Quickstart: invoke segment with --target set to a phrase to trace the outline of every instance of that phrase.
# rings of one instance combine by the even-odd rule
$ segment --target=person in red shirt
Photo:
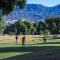
[[[16,35],[16,45],[18,45],[18,35]]]
[[[26,46],[25,45],[25,36],[23,36],[22,39],[22,47]]]

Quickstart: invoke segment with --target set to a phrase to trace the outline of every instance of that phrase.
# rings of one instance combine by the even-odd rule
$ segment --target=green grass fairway
[[[26,47],[22,47],[20,42],[17,47],[15,43],[13,44],[2,44],[1,42],[0,47],[0,60],[60,60],[60,39],[56,39],[54,40],[47,40],[46,44],[43,43],[43,41],[38,41],[36,40],[31,42],[27,41],[29,42],[26,42]]]
[[[42,41],[44,40],[37,40],[31,41],[29,40],[25,42],[25,46],[27,47],[34,46],[60,46],[60,39],[54,39],[52,40],[48,40],[47,39],[46,44]],[[8,47],[22,47],[22,43],[20,41],[17,46],[16,45],[16,43],[0,43],[0,48]]]
[[[9,59],[9,57],[13,57],[19,55],[28,54],[30,52],[19,52],[21,53],[17,52],[7,52],[3,53],[0,53],[0,59],[4,59],[8,57]]]

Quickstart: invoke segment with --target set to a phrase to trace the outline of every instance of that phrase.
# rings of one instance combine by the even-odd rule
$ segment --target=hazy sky
[[[42,5],[50,7],[55,6],[59,4],[60,4],[60,0],[27,0],[27,3],[30,4],[42,4]]]

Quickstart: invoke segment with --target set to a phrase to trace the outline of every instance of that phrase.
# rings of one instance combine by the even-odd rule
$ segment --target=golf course
[[[0,39],[0,41],[2,40],[5,39],[5,41],[0,42],[0,60],[60,60],[60,57],[59,56],[60,56],[60,39],[48,39],[46,40],[46,43],[43,42],[43,39],[39,40],[37,38],[36,39],[34,38],[34,40],[32,40],[32,36],[29,35],[28,36],[26,36],[26,42],[25,42],[25,47],[22,47],[22,42],[21,42],[21,38],[22,36],[19,36],[19,39],[18,40],[20,40],[20,41],[18,41],[18,45],[16,45],[15,40],[14,40],[15,38],[14,38],[15,36],[9,36],[9,37],[8,36],[4,36],[4,38],[2,38],[2,36],[0,36],[1,39]],[[12,37],[12,38],[9,38],[9,37]],[[6,37],[8,37],[7,39]],[[35,36],[35,37],[37,37]],[[12,40],[12,39],[14,39]],[[34,36],[33,36],[34,37]],[[39,36],[38,36],[39,37]],[[28,38],[27,38],[28,37]],[[31,38],[30,37],[31,37]],[[9,39],[10,39],[10,40]],[[37,40],[36,40],[37,39]],[[8,42],[9,41],[9,42]]]

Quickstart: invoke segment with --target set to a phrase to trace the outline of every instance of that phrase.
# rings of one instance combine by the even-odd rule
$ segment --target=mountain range
[[[8,21],[12,21],[15,20],[13,21],[21,19],[25,20],[36,21],[42,20],[48,17],[56,16],[60,16],[60,5],[59,5],[52,7],[47,7],[40,4],[27,4],[24,9],[19,9],[18,5],[14,11],[13,11],[7,16],[4,18]]]

